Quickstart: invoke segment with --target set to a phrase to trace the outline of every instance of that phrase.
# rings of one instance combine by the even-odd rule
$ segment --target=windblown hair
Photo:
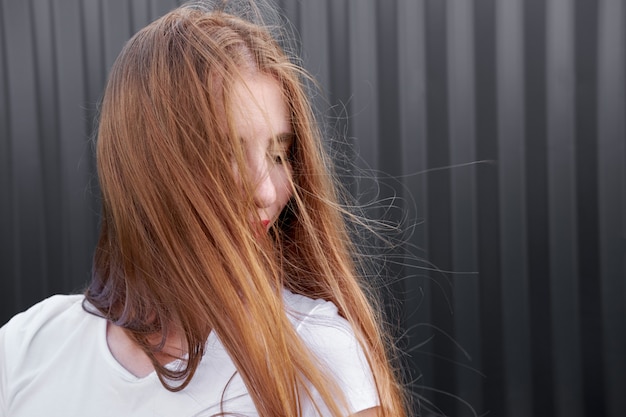
[[[150,358],[163,385],[174,392],[185,388],[199,365],[209,333],[215,331],[232,358],[258,410],[262,416],[299,416],[300,395],[308,395],[307,382],[315,388],[334,417],[345,416],[345,405],[288,320],[281,292],[283,288],[310,297],[332,301],[354,330],[372,370],[380,402],[380,416],[404,416],[406,412],[396,370],[390,365],[389,344],[380,328],[380,318],[362,288],[354,263],[354,252],[334,183],[331,165],[325,153],[304,86],[305,73],[285,53],[268,27],[218,10],[208,11],[196,6],[181,6],[141,30],[127,43],[112,68],[102,105],[97,138],[97,161],[103,204],[100,236],[94,256],[93,279],[85,298],[103,316],[125,330]],[[233,160],[240,167],[245,163],[244,151],[233,126],[231,107],[234,85],[255,72],[273,77],[282,89],[295,136],[291,158],[293,197],[268,235],[260,238],[250,224],[250,212],[255,213],[250,182],[235,179]],[[181,370],[171,370],[158,361],[168,335],[181,335],[185,342],[186,366]]]

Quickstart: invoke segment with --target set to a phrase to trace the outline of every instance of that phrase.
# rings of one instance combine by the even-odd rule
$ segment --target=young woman
[[[97,140],[98,173],[103,197],[101,233],[94,257],[93,279],[84,296],[55,296],[18,315],[0,330],[0,416],[201,416],[224,415],[261,416],[404,416],[406,411],[396,373],[390,365],[389,345],[380,329],[378,314],[365,297],[354,263],[354,254],[326,158],[303,86],[303,71],[290,60],[266,26],[217,10],[209,11],[197,6],[184,6],[165,15],[136,34],[127,44],[113,66],[103,100]]]

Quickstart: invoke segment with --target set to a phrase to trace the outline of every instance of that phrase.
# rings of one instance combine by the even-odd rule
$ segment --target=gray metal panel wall
[[[319,106],[334,105],[327,113],[334,132],[347,139],[333,142],[340,167],[361,178],[348,186],[364,202],[376,198],[382,202],[368,213],[402,222],[405,244],[386,251],[386,270],[396,277],[388,287],[401,301],[403,340],[413,390],[452,416],[471,416],[474,411],[497,416],[626,416],[626,5],[623,0],[281,0],[280,4],[299,32],[306,65],[321,82],[327,96],[315,98]],[[93,123],[107,71],[124,42],[134,31],[175,5],[177,1],[1,0],[0,15],[0,322],[49,294],[79,290],[89,278],[91,252],[97,235],[98,194],[91,149]]]

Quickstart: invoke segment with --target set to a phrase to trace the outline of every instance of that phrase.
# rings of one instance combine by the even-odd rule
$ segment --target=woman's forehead
[[[237,134],[242,140],[261,139],[266,140],[275,139],[279,142],[286,143],[293,140],[293,132],[289,109],[284,95],[280,85],[273,77],[263,74],[254,74],[246,77],[234,83],[232,91],[232,97],[229,104],[233,124]]]

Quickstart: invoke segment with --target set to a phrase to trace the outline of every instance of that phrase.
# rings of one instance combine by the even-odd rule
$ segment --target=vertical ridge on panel
[[[95,16],[93,22],[96,28],[96,44],[93,56],[97,56],[98,67],[93,67],[93,75],[89,70],[91,46],[85,35],[87,31],[86,26],[93,23],[85,19],[85,0],[79,0],[78,6],[80,38],[80,60],[76,67],[82,69],[82,91],[79,105],[81,109],[84,139],[86,143],[79,167],[85,176],[83,183],[85,187],[83,191],[83,209],[85,213],[85,232],[83,238],[85,262],[83,266],[87,268],[87,272],[84,277],[70,283],[69,291],[82,291],[84,285],[91,280],[92,262],[92,256],[99,234],[99,226],[101,207],[101,193],[97,175],[96,152],[97,122],[99,115],[100,102],[104,91],[104,86],[108,73],[104,74],[103,60],[102,17]],[[77,125],[77,131],[81,130]]]
[[[377,65],[378,53],[376,42],[378,31],[375,0],[349,2],[349,31],[350,85],[353,93],[349,115],[352,131],[355,156],[354,165],[354,173],[356,177],[356,192],[355,199],[365,218],[379,220],[383,214],[380,206],[379,159],[378,135],[380,130],[379,109],[379,90]],[[383,266],[380,241],[375,234],[365,230],[356,230],[357,245],[362,253],[369,259],[365,279],[371,282],[379,279]]]
[[[132,25],[130,11],[127,7],[121,7],[122,3],[116,2],[103,2],[102,7],[102,22],[103,26],[101,35],[104,39],[104,63],[105,73],[108,74],[113,63],[122,49],[124,45],[131,36],[131,29]]]
[[[405,238],[404,229],[406,225],[403,202],[399,195],[402,167],[398,162],[401,158],[401,142],[399,122],[398,48],[397,17],[398,2],[376,3],[377,23],[378,29],[376,47],[378,51],[377,65],[379,92],[378,104],[379,131],[376,140],[378,147],[378,161],[381,174],[379,178],[379,199],[382,215],[379,219],[389,226],[380,231],[392,245],[382,245],[382,252],[379,257],[384,266],[381,276],[381,294],[384,299],[386,310],[393,321],[388,320],[389,323],[396,322],[401,315],[401,309],[397,301],[404,296],[404,283],[400,280],[407,272],[403,264],[404,252],[403,242]],[[393,329],[395,337],[400,337],[405,331],[397,326]]]
[[[83,105],[85,130],[87,137],[87,148],[85,161],[88,161],[90,169],[86,196],[90,197],[89,213],[93,213],[92,216],[94,239],[97,234],[99,215],[101,208],[101,193],[97,176],[96,157],[95,153],[99,112],[107,75],[104,64],[105,60],[105,54],[103,30],[102,1],[82,0],[80,4],[81,24],[82,66],[84,70],[85,93]]]
[[[134,0],[128,4],[129,9],[130,21],[131,25],[130,28],[130,32],[131,36],[150,23],[152,19],[151,18],[150,4],[150,0]]]
[[[428,245],[427,260],[434,265],[435,270],[429,274],[433,282],[431,294],[432,318],[431,324],[434,329],[432,344],[437,356],[433,360],[434,401],[441,409],[443,413],[452,415],[456,406],[455,402],[450,400],[455,388],[455,370],[454,360],[456,352],[456,345],[452,339],[454,334],[453,305],[452,276],[449,272],[452,268],[451,262],[452,248],[450,221],[451,217],[450,196],[450,163],[449,146],[447,73],[449,69],[446,52],[446,10],[449,3],[436,0],[426,0],[426,59],[427,93],[427,113],[428,171],[427,175],[428,189],[427,203],[428,207]]]
[[[9,81],[8,90],[11,137],[12,180],[15,192],[13,196],[14,201],[16,236],[15,245],[16,249],[15,256],[16,267],[12,277],[16,282],[14,295],[21,310],[45,297],[44,270],[45,233],[43,207],[43,178],[39,137],[38,113],[36,83],[36,63],[33,26],[30,2],[9,2],[5,3],[4,11],[10,18],[5,21],[7,71]]]
[[[327,1],[306,2],[300,3],[298,11],[301,16],[299,30],[299,40],[301,44],[301,52],[302,64],[317,82],[318,86],[307,83],[308,91],[318,124],[322,130],[325,149],[331,153],[335,149],[334,145],[328,138],[329,133],[326,118],[329,112],[330,105],[328,92],[330,87],[331,74],[330,69],[330,34],[329,7]],[[293,40],[287,40],[291,41],[288,45],[293,48]],[[291,32],[287,32],[288,37]]]
[[[10,18],[6,11],[5,1],[0,1],[0,8],[0,152],[0,276],[5,278],[0,280],[0,326],[6,322],[18,309],[18,301],[16,295],[17,277],[16,264],[17,254],[15,242],[16,232],[14,219],[15,213],[14,199],[15,193],[13,178],[12,138],[10,126],[11,111],[8,91],[10,82],[8,70],[7,43],[7,22]]]
[[[600,266],[599,271],[601,288],[602,324],[604,331],[604,350],[596,353],[604,359],[607,415],[611,417],[622,416],[626,414],[626,320],[626,287],[624,217],[626,207],[623,194],[626,178],[625,158],[626,128],[624,117],[626,113],[625,17],[626,7],[623,1],[615,0],[604,0],[600,2],[598,53],[598,191]]]
[[[599,272],[598,206],[597,157],[597,69],[598,23],[598,3],[585,0],[575,0],[575,60],[576,82],[575,98],[576,108],[576,145],[578,226],[579,288],[583,374],[584,415],[606,417],[604,377],[602,358],[599,353],[603,351],[603,338],[601,324],[601,294]]]
[[[351,133],[355,141],[355,151],[357,155],[355,167],[358,171],[357,197],[360,204],[366,204],[375,201],[378,195],[376,188],[376,173],[378,169],[378,149],[377,136],[379,131],[378,108],[378,85],[376,40],[377,30],[375,15],[375,1],[371,0],[349,1],[349,12],[350,70],[350,76],[352,96],[349,118],[352,126]],[[369,217],[376,217],[375,213],[368,213]]]
[[[83,58],[84,58],[83,65],[85,73],[87,95],[85,105],[87,116],[88,133],[93,134],[92,130],[96,125],[96,118],[105,83],[107,76],[105,64],[105,47],[104,47],[102,2],[98,0],[83,0],[81,3],[82,18]]]
[[[428,342],[432,335],[431,322],[431,303],[430,296],[432,283],[428,277],[425,267],[428,263],[422,260],[428,249],[428,233],[426,196],[427,192],[426,172],[427,168],[427,148],[426,133],[427,129],[426,108],[425,53],[425,5],[423,0],[398,0],[398,31],[399,67],[398,72],[400,92],[399,122],[402,152],[401,161],[404,181],[403,186],[403,197],[406,202],[406,214],[409,221],[404,263],[406,267],[404,311],[404,325],[407,330],[407,361],[410,367],[407,371],[407,377],[412,382],[411,389],[414,394],[426,395],[424,388],[433,387],[432,344]],[[414,407],[417,416],[419,404],[416,397]]]
[[[533,415],[543,414],[554,415],[553,386],[553,378],[551,358],[552,348],[552,333],[549,319],[551,312],[549,265],[549,237],[547,180],[546,57],[546,2],[542,0],[525,0],[523,12],[524,26],[524,82],[525,152],[527,252],[527,270],[529,294],[531,366],[533,398]]]
[[[94,218],[91,211],[89,180],[93,169],[91,165],[91,151],[86,130],[84,104],[87,96],[82,54],[83,48],[81,34],[82,17],[79,0],[58,1],[53,4],[55,35],[57,62],[58,105],[61,164],[62,192],[66,245],[65,259],[68,263],[67,276],[61,277],[66,292],[81,290],[89,277],[93,247],[95,243]]]
[[[300,13],[307,18],[301,19],[300,36],[302,45],[303,65],[319,84],[320,88],[315,90],[311,89],[315,95],[311,97],[313,106],[318,117],[326,114],[329,98],[327,94],[330,83],[329,41],[329,33],[328,8],[327,1],[306,2],[300,3]],[[326,148],[330,148],[329,143],[325,141]]]
[[[377,16],[377,37],[375,45],[378,52],[377,60],[378,92],[378,108],[379,130],[375,139],[378,145],[378,163],[383,176],[381,180],[386,184],[381,187],[381,199],[385,208],[389,207],[393,210],[391,219],[392,223],[397,223],[400,219],[395,216],[397,214],[393,205],[399,204],[394,197],[394,187],[397,176],[401,174],[401,166],[397,163],[401,156],[401,144],[399,128],[399,98],[398,69],[399,62],[398,57],[397,11],[398,7],[397,1],[387,3],[377,2],[375,11]]]
[[[328,138],[331,143],[330,147],[340,181],[346,192],[356,195],[356,185],[352,173],[355,156],[352,145],[353,140],[349,137],[348,128],[351,123],[348,118],[349,114],[348,106],[351,99],[350,81],[349,38],[348,15],[348,4],[346,0],[333,0],[328,3],[329,37],[329,69],[330,73],[328,91],[329,99],[331,106],[328,116]]]
[[[506,415],[510,417],[525,417],[533,414],[533,407],[530,353],[529,304],[527,240],[526,185],[524,137],[524,108],[523,17],[523,0],[504,0],[497,2],[497,32],[498,128],[498,155],[499,177],[501,256],[504,360]]]
[[[475,412],[482,413],[482,388],[480,328],[479,308],[480,304],[476,235],[476,158],[474,68],[473,3],[465,0],[448,1],[447,17],[448,85],[449,130],[450,134],[451,194],[452,228],[452,276],[454,291],[453,305],[454,317],[454,337],[459,346],[455,352],[456,374],[456,386],[454,392],[463,400],[457,406],[456,416],[473,416]]]
[[[500,230],[498,160],[497,116],[496,37],[496,0],[475,0],[474,5],[476,108],[476,156],[479,161],[486,161],[477,166],[477,173],[478,265],[480,284],[480,321],[484,379],[483,390],[485,411],[497,415],[505,416],[505,388],[503,372],[503,332],[501,288],[502,289],[500,254]]]
[[[583,417],[582,394],[579,301],[578,297],[577,236],[576,175],[576,151],[574,129],[574,31],[573,23],[574,13],[572,0],[556,0],[549,2],[547,12],[547,117],[547,151],[548,167],[549,229],[550,277],[552,353],[547,355],[552,364],[554,383],[554,415],[561,417]]]
[[[56,80],[57,76],[56,68],[57,64],[53,21],[50,2],[42,2],[32,9],[33,18],[36,56],[35,67],[37,71],[38,121],[40,128],[39,142],[44,185],[43,190],[43,207],[45,219],[45,277],[46,281],[44,287],[46,295],[64,292],[62,285],[64,273],[63,247],[62,243],[66,225],[62,222],[62,201],[60,155],[57,99],[58,93]]]

